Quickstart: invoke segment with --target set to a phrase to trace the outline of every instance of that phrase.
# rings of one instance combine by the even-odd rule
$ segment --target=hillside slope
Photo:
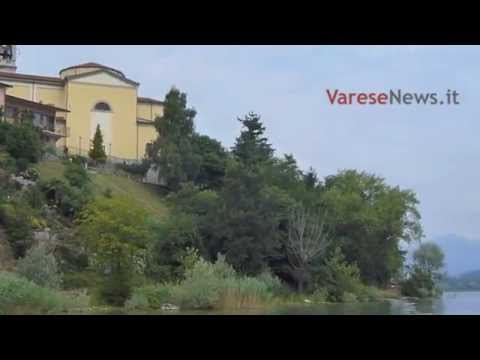
[[[128,197],[139,203],[142,207],[146,209],[159,219],[163,219],[167,215],[168,211],[167,207],[158,189],[154,186],[140,183],[126,176],[119,175],[103,172],[88,171],[93,183],[92,189],[95,195],[103,195],[109,188],[113,195]],[[61,161],[53,160],[41,162],[34,167],[39,171],[41,180],[50,180],[55,178],[65,180],[63,175],[65,167]]]

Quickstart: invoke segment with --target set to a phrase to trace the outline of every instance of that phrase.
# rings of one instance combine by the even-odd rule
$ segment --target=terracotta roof
[[[0,72],[0,80],[10,80],[25,81],[30,82],[43,83],[59,85],[64,85],[64,80],[58,77],[53,77],[41,76],[25,74],[5,72]]]
[[[164,102],[159,100],[154,99],[145,97],[138,97],[137,99],[137,103],[146,103],[153,104],[164,105]]]
[[[56,106],[44,104],[36,102],[35,102],[21,98],[9,95],[5,95],[5,102],[8,106],[8,103],[15,103],[20,104],[41,110],[66,112],[71,112],[68,110],[64,109],[56,107]]]
[[[76,68],[101,68],[114,71],[119,73],[123,76],[125,76],[122,72],[114,68],[110,67],[100,64],[92,62],[87,62],[89,63],[85,63],[72,66],[60,70],[60,75],[63,71]]]
[[[5,84],[0,82],[0,87],[5,87],[3,88],[9,87],[13,87],[11,85]]]

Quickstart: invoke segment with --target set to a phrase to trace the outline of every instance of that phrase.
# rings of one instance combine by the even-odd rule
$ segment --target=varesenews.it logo
[[[449,89],[443,93],[439,93],[435,92],[431,93],[406,92],[400,89],[394,90],[390,90],[387,92],[343,92],[337,89],[327,89],[326,93],[328,100],[331,105],[460,105],[459,96],[460,95],[457,91]]]

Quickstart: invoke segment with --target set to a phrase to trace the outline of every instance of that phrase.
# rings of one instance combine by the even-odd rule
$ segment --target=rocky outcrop
[[[143,180],[143,183],[151,184],[156,185],[162,186],[166,186],[166,184],[165,180],[161,177],[160,173],[160,169],[159,167],[155,165],[151,165],[151,166],[147,172]]]
[[[12,180],[16,185],[18,187],[21,189],[27,188],[31,186],[35,185],[36,182],[31,180],[25,179],[24,177],[20,176],[12,176]]]
[[[166,311],[174,311],[179,310],[179,307],[175,305],[166,303],[161,306],[161,310]]]

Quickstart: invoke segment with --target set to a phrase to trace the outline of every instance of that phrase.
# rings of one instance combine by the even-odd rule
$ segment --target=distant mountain
[[[446,271],[450,277],[456,277],[463,274],[464,275],[468,272],[480,272],[480,240],[470,240],[454,234],[450,234],[442,237],[434,238],[433,241],[441,247],[445,254]]]
[[[480,279],[480,270],[473,270],[475,271],[470,271],[462,274],[458,276],[458,278],[467,280]]]
[[[475,270],[473,271],[467,272],[455,277],[448,277],[442,281],[441,285],[445,290],[456,291],[476,291],[480,290],[480,270]]]

